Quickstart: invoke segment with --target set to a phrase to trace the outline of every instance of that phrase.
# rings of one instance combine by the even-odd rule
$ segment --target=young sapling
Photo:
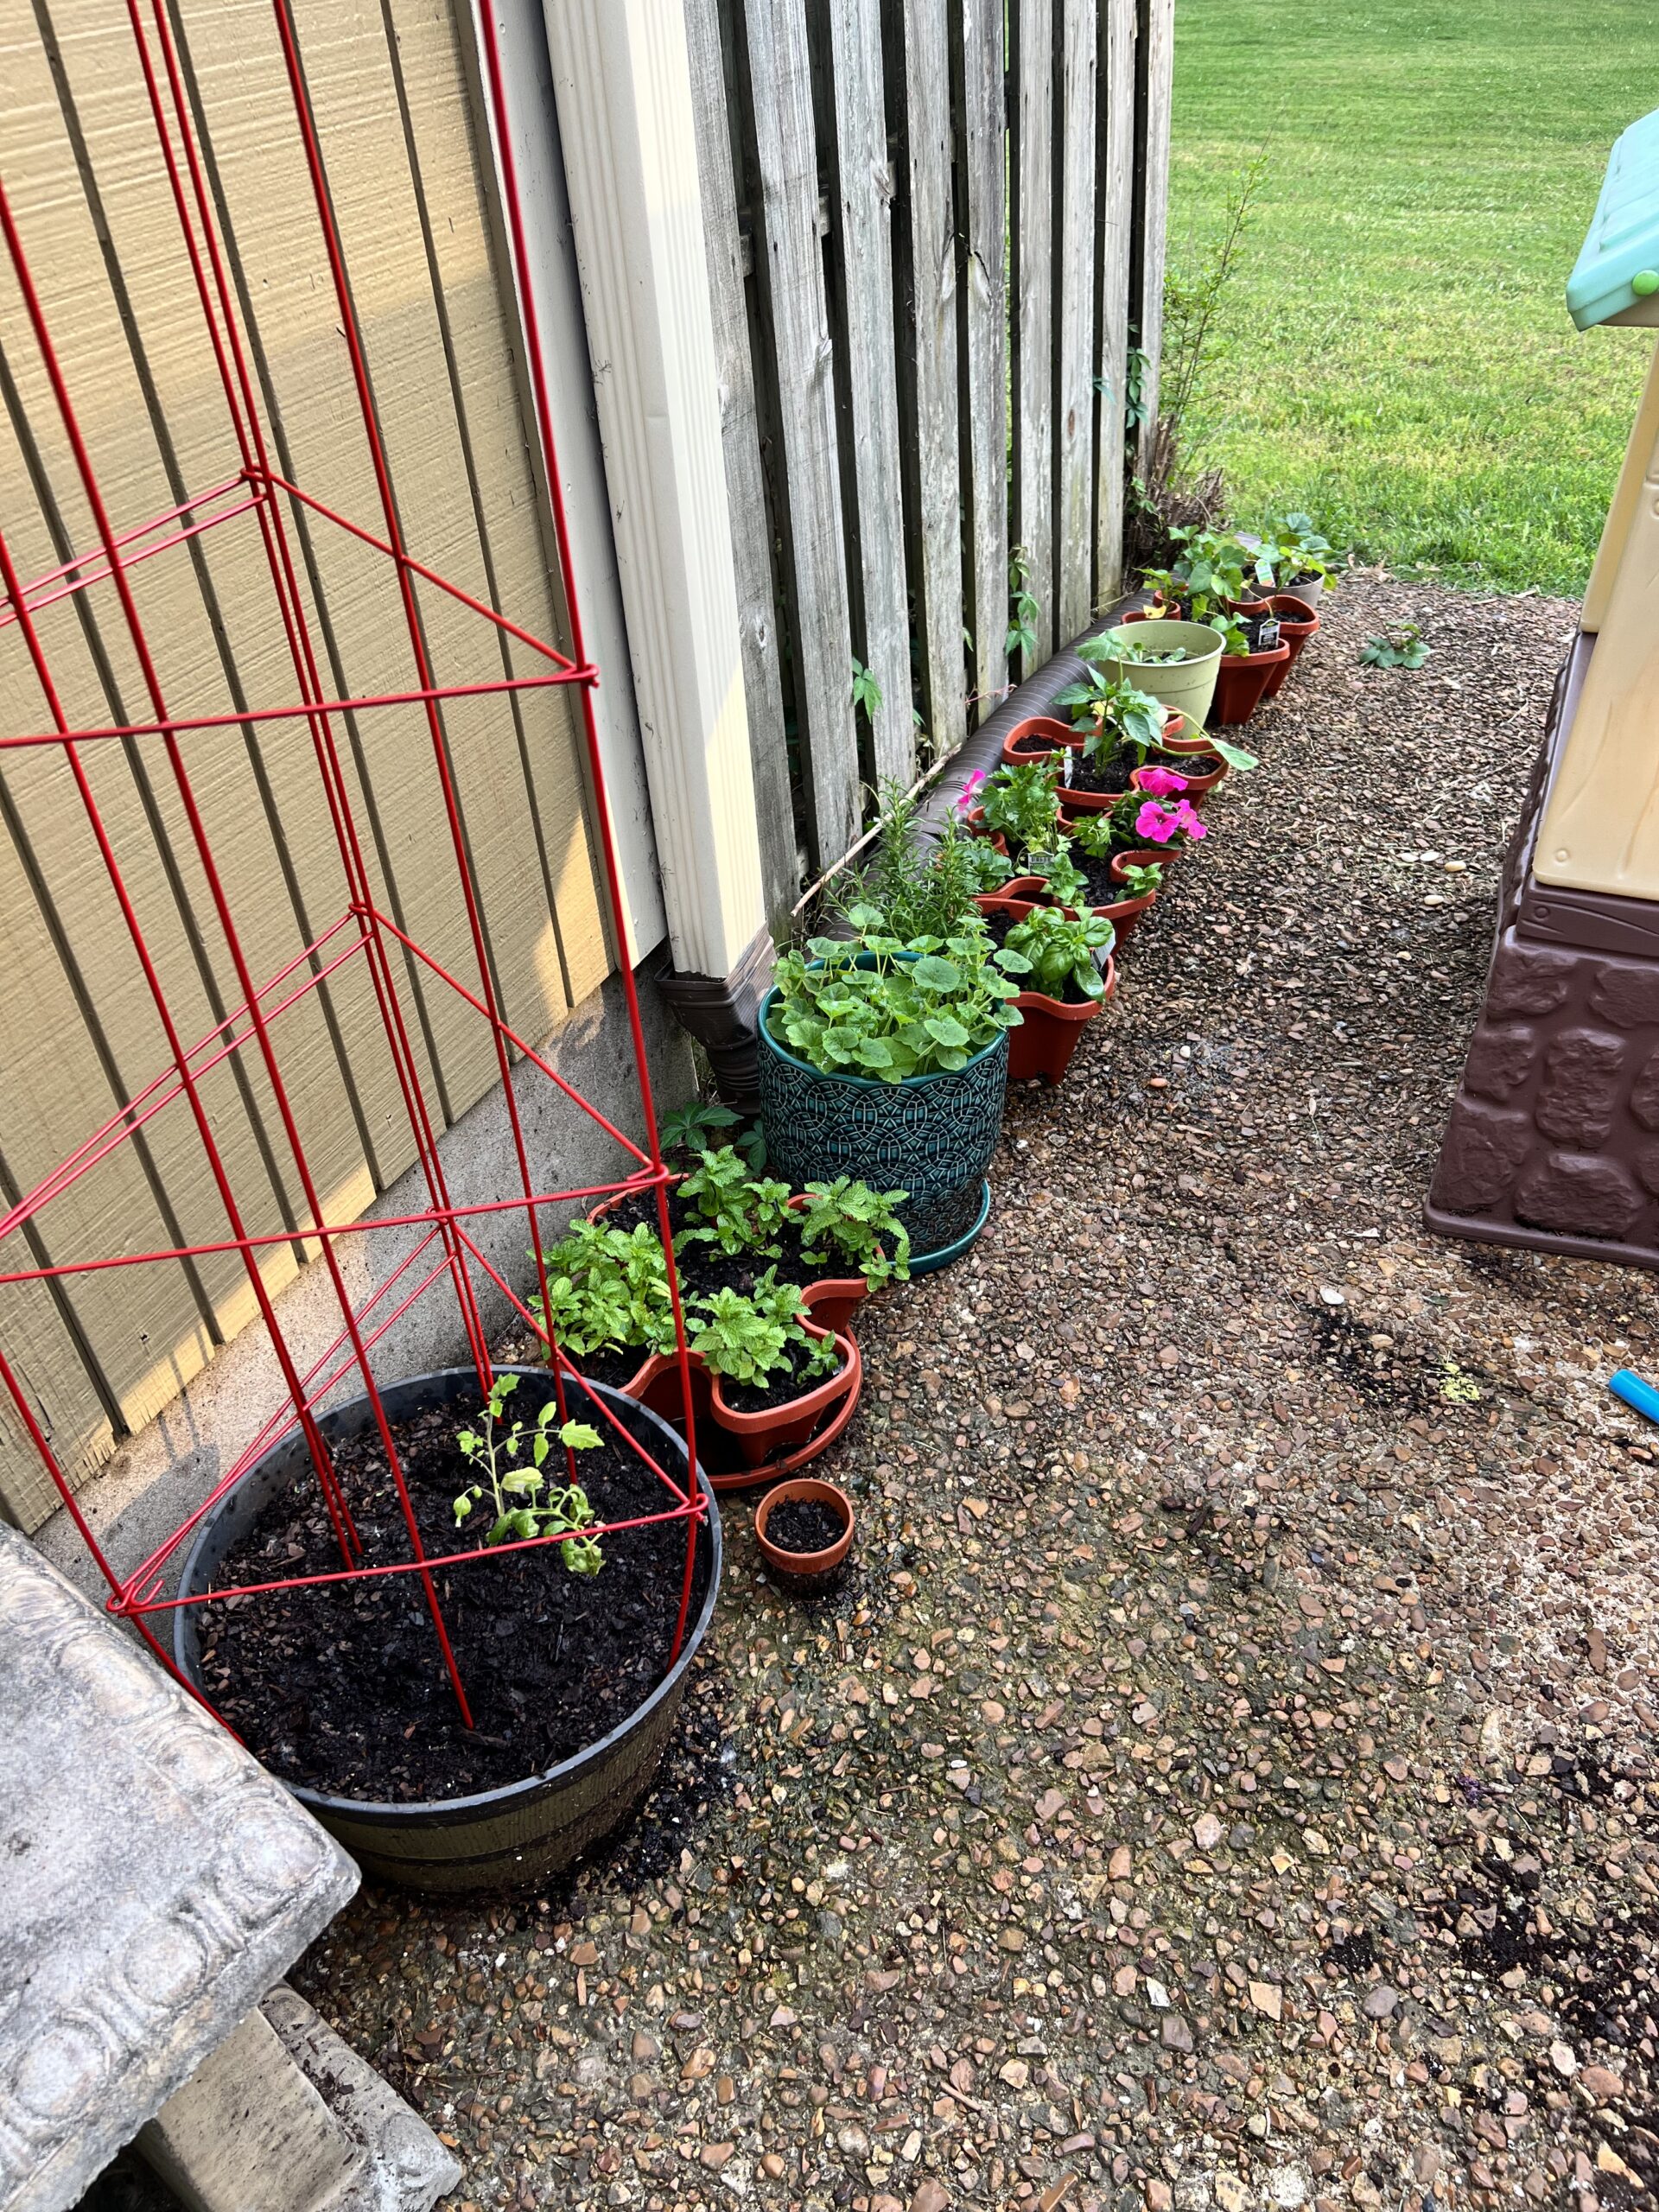
[[[569,1419],[557,1426],[557,1405],[548,1401],[532,1422],[516,1420],[505,1430],[501,1427],[507,1399],[518,1385],[518,1375],[506,1372],[495,1377],[484,1408],[480,1428],[460,1430],[455,1441],[463,1457],[481,1479],[470,1484],[452,1501],[456,1526],[462,1526],[487,1493],[496,1516],[483,1541],[489,1546],[542,1537],[564,1536],[559,1550],[569,1572],[588,1578],[599,1574],[603,1558],[598,1541],[573,1533],[593,1525],[596,1516],[581,1484],[550,1485],[543,1466],[556,1443],[574,1451],[592,1450],[602,1442],[598,1432],[588,1425]],[[522,1452],[529,1457],[529,1465],[518,1465]]]

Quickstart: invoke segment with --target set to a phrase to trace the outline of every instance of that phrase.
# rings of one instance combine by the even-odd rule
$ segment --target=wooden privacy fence
[[[767,909],[774,921],[857,841],[879,779],[909,785],[1119,588],[1131,351],[1138,348],[1140,402],[1154,411],[1160,327],[1173,0],[685,0],[698,113],[702,178]],[[1032,645],[1009,662],[1010,560],[1019,548],[1037,607]],[[855,708],[854,661],[873,679]]]

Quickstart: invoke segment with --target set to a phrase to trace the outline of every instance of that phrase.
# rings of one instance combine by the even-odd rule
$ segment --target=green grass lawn
[[[1659,0],[1178,0],[1171,228],[1172,260],[1189,271],[1213,248],[1241,168],[1260,150],[1268,162],[1235,276],[1220,304],[1187,428],[1191,457],[1224,467],[1238,523],[1268,507],[1306,506],[1332,537],[1406,573],[1498,588],[1581,593],[1652,344],[1641,331],[1573,331],[1562,290],[1592,215],[1610,144],[1626,123],[1659,105]]]

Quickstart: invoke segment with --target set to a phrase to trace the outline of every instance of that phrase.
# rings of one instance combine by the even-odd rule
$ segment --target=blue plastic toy
[[[1610,1376],[1608,1386],[1614,1395],[1649,1421],[1659,1426],[1659,1390],[1630,1370],[1621,1369]]]

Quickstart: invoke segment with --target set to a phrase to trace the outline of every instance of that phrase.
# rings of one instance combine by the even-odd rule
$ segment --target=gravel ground
[[[1211,803],[1215,834],[1126,959],[1122,991],[1058,1092],[1023,1096],[1009,1111],[991,1226],[970,1260],[868,1311],[864,1410],[823,1471],[849,1484],[860,1513],[855,1571],[815,1608],[766,1587],[743,1505],[727,1501],[728,1584],[678,1746],[644,1821],[570,1886],[493,1907],[365,1896],[296,1979],[462,2151],[464,2208],[542,2205],[1101,2208],[1648,2204],[1659,2183],[1659,1879],[1652,1591],[1659,1494],[1650,1445],[1602,1388],[1611,1367],[1654,1362],[1655,1287],[1640,1274],[1429,1240],[1417,1214],[1484,975],[1497,877],[1573,609],[1539,599],[1480,600],[1364,576],[1343,591],[1284,701],[1256,721],[1265,766]],[[1418,675],[1361,672],[1364,635],[1405,616],[1421,622],[1433,657]]]

